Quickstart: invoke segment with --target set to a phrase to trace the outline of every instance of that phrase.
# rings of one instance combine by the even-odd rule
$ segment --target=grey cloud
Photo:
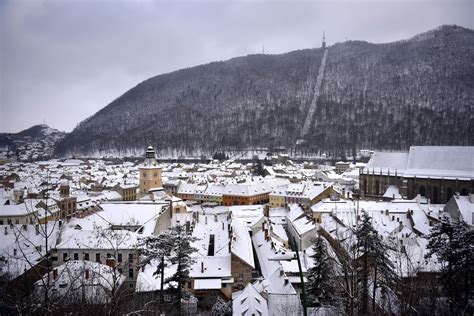
[[[230,1],[173,1],[5,1],[0,4],[1,67],[0,96],[0,131],[15,132],[46,120],[50,126],[69,131],[80,121],[93,114],[130,88],[152,76],[195,65],[260,52],[264,41],[266,53],[280,53],[298,49],[319,46],[324,28],[330,44],[348,39],[359,39],[374,42],[387,42],[406,38],[443,24],[456,24],[473,29],[473,1]]]

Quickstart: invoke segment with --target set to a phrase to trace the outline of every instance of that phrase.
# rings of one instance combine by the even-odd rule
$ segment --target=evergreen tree
[[[372,311],[375,312],[377,289],[380,288],[382,296],[386,298],[388,293],[393,287],[396,282],[396,275],[394,271],[394,265],[388,255],[388,251],[392,249],[389,245],[385,243],[372,225],[371,217],[363,210],[359,225],[355,232],[357,239],[355,246],[359,254],[358,283],[360,298],[359,312],[364,315],[369,313],[369,298],[370,282],[372,282]]]
[[[184,225],[178,225],[170,229],[172,231],[173,243],[174,246],[169,259],[172,264],[177,264],[177,270],[171,277],[166,280],[168,282],[174,282],[177,284],[176,291],[177,302],[180,303],[183,295],[182,288],[185,283],[189,281],[189,271],[194,261],[192,254],[198,250],[190,245],[191,243],[199,239],[187,234]]]
[[[428,252],[425,257],[428,258],[435,255],[439,263],[442,263],[442,276],[441,280],[446,290],[451,315],[460,314],[474,314],[474,307],[473,303],[474,297],[474,231],[470,229],[466,223],[462,221],[451,222],[448,218],[444,218],[433,228],[429,237]]]
[[[310,256],[313,260],[314,266],[308,270],[307,280],[307,294],[309,299],[310,305],[317,307],[325,305],[334,305],[336,301],[335,272],[333,259],[329,256],[327,246],[322,237],[318,235],[314,242],[312,249],[314,253]]]
[[[256,176],[260,176],[264,177],[266,174],[263,164],[261,160],[256,160],[253,166],[252,170],[252,174]]]
[[[191,256],[197,249],[191,246],[191,243],[199,239],[187,234],[183,225],[178,225],[168,229],[157,236],[152,235],[145,238],[140,241],[139,245],[143,257],[141,261],[141,265],[149,264],[155,260],[161,261],[153,275],[161,275],[161,288],[163,291],[163,284],[176,284],[176,288],[170,287],[173,292],[175,292],[178,304],[181,300],[182,296],[182,286],[189,278],[189,271],[194,261]],[[164,270],[166,266],[166,262],[177,265],[177,271],[170,277],[164,280]]]

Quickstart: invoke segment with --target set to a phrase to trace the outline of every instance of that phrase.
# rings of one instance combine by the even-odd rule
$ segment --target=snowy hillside
[[[444,26],[407,40],[386,44],[375,44],[359,41],[350,41],[329,46],[326,51],[322,48],[301,50],[279,55],[251,55],[203,65],[153,77],[141,83],[80,124],[56,146],[58,155],[86,155],[110,152],[121,154],[142,150],[150,141],[162,151],[175,150],[178,155],[189,155],[197,151],[210,154],[223,149],[234,148],[284,147],[293,149],[296,143],[302,144],[305,151],[342,155],[362,148],[400,150],[406,149],[411,145],[474,145],[472,134],[473,117],[470,112],[474,98],[474,31],[456,26]]]

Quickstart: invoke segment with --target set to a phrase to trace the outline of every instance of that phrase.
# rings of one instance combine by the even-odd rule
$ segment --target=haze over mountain
[[[199,153],[211,154],[223,150],[283,146],[294,149],[298,139],[302,150],[340,155],[364,148],[394,150],[403,150],[412,145],[474,145],[472,106],[474,98],[474,31],[457,26],[443,26],[406,40],[387,44],[376,44],[360,41],[350,41],[333,45],[324,49],[306,49],[278,55],[251,55],[189,68],[150,78],[131,89],[101,110],[81,123],[56,145],[56,154],[93,156],[111,153],[119,155],[141,154],[145,146],[151,143],[158,147],[161,153],[180,155]]]

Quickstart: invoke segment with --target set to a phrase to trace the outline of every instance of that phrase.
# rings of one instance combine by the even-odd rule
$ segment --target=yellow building
[[[269,206],[273,208],[281,207],[285,207],[286,205],[285,200],[285,196],[271,193],[269,196]]]
[[[162,187],[161,168],[157,163],[155,151],[153,147],[149,146],[146,151],[145,158],[143,165],[139,167],[140,173],[140,193],[143,194],[149,193],[150,189]]]

